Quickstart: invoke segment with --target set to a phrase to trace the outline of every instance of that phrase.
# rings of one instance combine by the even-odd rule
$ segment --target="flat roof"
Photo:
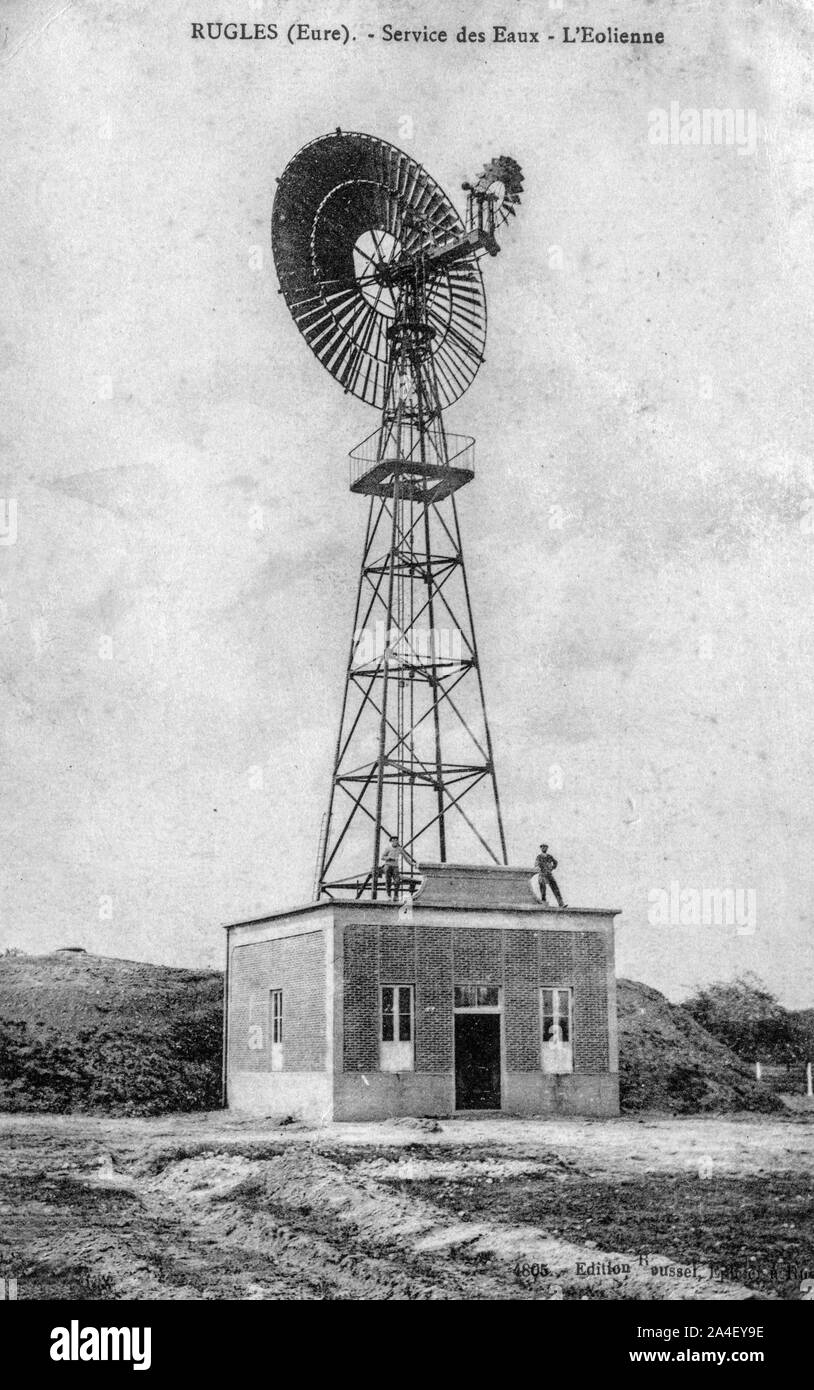
[[[527,913],[532,915],[553,917],[584,916],[606,917],[619,915],[623,909],[576,907],[569,905],[566,909],[550,908],[537,903],[521,904],[494,904],[474,905],[470,903],[452,904],[426,904],[416,901],[414,905],[416,911],[437,912],[447,912],[451,911],[500,913],[513,912]],[[279,909],[259,917],[221,924],[226,931],[242,927],[254,926],[310,912],[337,908],[341,909],[387,911],[397,915],[406,907],[406,902],[393,902],[385,898],[374,900],[321,900],[285,909]]]

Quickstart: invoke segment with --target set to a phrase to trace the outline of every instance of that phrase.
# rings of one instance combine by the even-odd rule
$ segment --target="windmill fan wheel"
[[[308,143],[290,161],[279,180],[272,213],[272,247],[281,290],[297,326],[319,360],[346,391],[378,409],[384,405],[390,344],[388,330],[396,315],[399,295],[404,292],[398,283],[387,283],[387,267],[461,235],[466,230],[452,202],[422,166],[395,146],[365,134],[339,131]],[[426,317],[441,406],[449,406],[466,391],[482,362],[486,331],[486,304],[480,267],[474,254],[429,269],[426,287]]]

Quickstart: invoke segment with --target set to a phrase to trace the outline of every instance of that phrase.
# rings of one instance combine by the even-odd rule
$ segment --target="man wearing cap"
[[[547,900],[546,893],[547,886],[551,888],[559,908],[563,909],[565,905],[556,881],[553,876],[553,871],[557,868],[558,862],[553,856],[548,853],[548,845],[544,843],[540,845],[540,852],[536,858],[535,865],[538,870],[538,881],[542,903],[546,904]]]
[[[398,896],[400,885],[400,876],[401,858],[404,852],[396,836],[391,836],[389,845],[387,846],[381,859],[381,867],[384,868],[386,892],[388,898],[394,898]]]

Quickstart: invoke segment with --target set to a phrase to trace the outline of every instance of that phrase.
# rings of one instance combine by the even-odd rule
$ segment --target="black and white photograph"
[[[40,1304],[42,1370],[58,1379],[68,1361],[163,1374],[157,1305],[237,1305],[336,1301],[557,1302],[574,1341],[615,1304],[616,1362],[776,1366],[767,1320],[814,1298],[814,484],[811,418],[814,8],[809,0],[519,0],[501,10],[489,0],[322,0],[246,0],[232,9],[184,0],[5,0],[0,10],[3,319],[0,325],[0,596],[3,798],[0,892],[0,1301],[10,1319]]]

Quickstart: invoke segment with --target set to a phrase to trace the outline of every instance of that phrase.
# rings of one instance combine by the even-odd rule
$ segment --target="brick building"
[[[562,1113],[612,1115],[619,1112],[612,910],[545,908],[532,896],[531,870],[440,865],[421,867],[422,884],[412,901],[327,901],[227,927],[226,1091],[229,1107],[258,1114],[293,1114],[314,1120],[355,1120],[488,1109],[520,1114]]]

